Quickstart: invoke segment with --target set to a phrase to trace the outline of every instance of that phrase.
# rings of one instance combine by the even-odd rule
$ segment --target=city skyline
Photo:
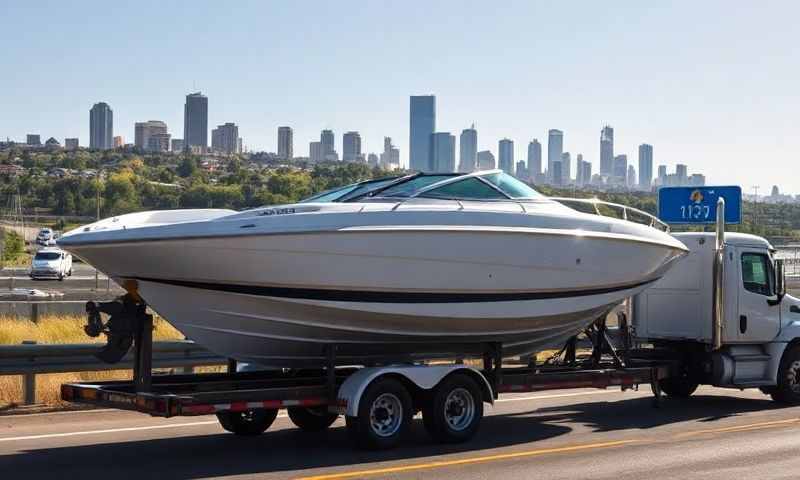
[[[395,138],[403,165],[408,165],[408,94],[437,93],[437,131],[460,132],[474,122],[479,130],[477,150],[496,149],[498,140],[505,137],[515,140],[514,158],[525,158],[529,138],[538,138],[546,151],[546,130],[555,127],[565,132],[565,151],[580,153],[599,171],[598,130],[608,123],[616,129],[614,149],[636,164],[638,144],[646,142],[656,146],[655,164],[689,164],[720,184],[767,185],[782,183],[782,190],[800,193],[800,179],[778,177],[777,171],[791,169],[800,151],[794,116],[800,102],[795,91],[798,70],[793,53],[790,19],[798,14],[798,5],[786,1],[780,17],[751,4],[732,8],[720,2],[664,6],[627,3],[611,7],[586,3],[563,5],[511,1],[505,8],[444,1],[435,5],[413,4],[393,16],[391,35],[386,35],[380,5],[350,4],[359,15],[332,26],[301,35],[295,26],[340,12],[342,6],[321,5],[309,11],[293,5],[266,5],[245,2],[224,14],[210,3],[199,2],[190,9],[144,1],[142,7],[119,14],[85,5],[5,5],[11,22],[0,36],[10,46],[4,63],[13,74],[0,79],[4,109],[0,121],[0,138],[24,139],[27,133],[40,133],[43,138],[79,138],[83,146],[88,145],[87,107],[102,100],[113,107],[115,134],[132,140],[134,122],[156,117],[171,126],[173,137],[181,136],[183,109],[181,98],[197,89],[210,97],[209,126],[235,120],[250,151],[276,151],[278,125],[293,126],[296,156],[325,127],[337,132],[360,131],[363,152],[381,152],[383,136]],[[150,58],[155,50],[160,54],[137,73],[88,62],[88,58],[113,58],[116,52]],[[69,35],[69,25],[87,23],[101,43]],[[171,30],[169,38],[141,35],[141,26],[154,24]],[[287,41],[256,42],[265,21],[274,26],[273,36]],[[216,35],[237,24],[227,43],[202,42],[203,37]],[[31,38],[39,21],[46,16],[63,19]],[[455,21],[432,29],[429,20],[446,13]],[[277,69],[296,72],[301,79],[293,82],[272,73]],[[531,31],[527,26],[530,18],[564,19],[539,25]],[[752,164],[767,158],[776,165],[771,169],[752,169]],[[227,69],[209,68],[209,59],[226,59]],[[481,44],[466,41],[478,27],[483,31]],[[301,75],[300,67],[328,72],[325,76]],[[156,5],[161,13],[157,20],[145,13]],[[560,34],[567,25],[577,34],[567,38]],[[419,55],[426,48],[436,48],[437,55]],[[80,58],[52,51],[81,52]],[[185,18],[179,26],[166,19]],[[67,71],[56,80],[53,70]],[[30,62],[30,58],[47,58],[47,62]],[[383,71],[379,81],[370,72]],[[365,46],[364,36],[376,38]],[[675,31],[676,22],[686,27]]]

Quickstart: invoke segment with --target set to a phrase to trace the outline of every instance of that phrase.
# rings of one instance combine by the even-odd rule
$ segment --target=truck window
[[[771,264],[768,257],[764,254],[748,253],[743,253],[741,258],[742,266],[742,276],[744,288],[751,292],[767,296],[772,296],[774,288],[772,284],[773,282],[771,273]]]

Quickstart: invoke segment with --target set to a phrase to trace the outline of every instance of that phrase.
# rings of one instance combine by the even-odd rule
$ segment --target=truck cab
[[[786,385],[789,369],[800,369],[800,300],[785,293],[782,264],[774,258],[774,249],[765,238],[747,234],[725,233],[723,246],[718,247],[714,233],[693,232],[672,234],[689,248],[690,253],[653,286],[635,297],[633,303],[632,328],[635,341],[667,352],[680,362],[680,380],[695,389],[698,383],[737,388],[757,387],[770,394],[782,387],[792,389],[800,401],[800,382],[796,377],[791,385]]]

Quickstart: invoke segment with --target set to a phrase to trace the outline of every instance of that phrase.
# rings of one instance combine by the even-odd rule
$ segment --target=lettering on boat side
[[[260,214],[262,216],[283,215],[296,213],[295,208],[279,208],[275,209],[270,209],[262,211]]]

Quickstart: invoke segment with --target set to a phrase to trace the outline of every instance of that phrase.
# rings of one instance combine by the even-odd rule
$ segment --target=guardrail
[[[649,213],[626,205],[609,202],[593,198],[548,197],[552,200],[562,203],[571,203],[575,204],[586,205],[592,208],[594,214],[601,216],[605,216],[601,211],[600,207],[605,207],[617,210],[621,212],[621,218],[624,220],[640,223],[659,229],[666,232],[670,231],[668,224],[662,221],[655,216]],[[643,222],[636,220],[645,220]]]
[[[104,344],[46,344],[24,343],[20,345],[0,345],[0,375],[23,375],[24,404],[28,405],[36,403],[36,374],[133,369],[133,353],[129,352],[119,363],[107,364],[95,358],[94,354],[102,348]],[[153,368],[182,367],[187,372],[198,366],[214,366],[227,364],[227,359],[216,355],[191,341],[166,341],[153,343]]]

